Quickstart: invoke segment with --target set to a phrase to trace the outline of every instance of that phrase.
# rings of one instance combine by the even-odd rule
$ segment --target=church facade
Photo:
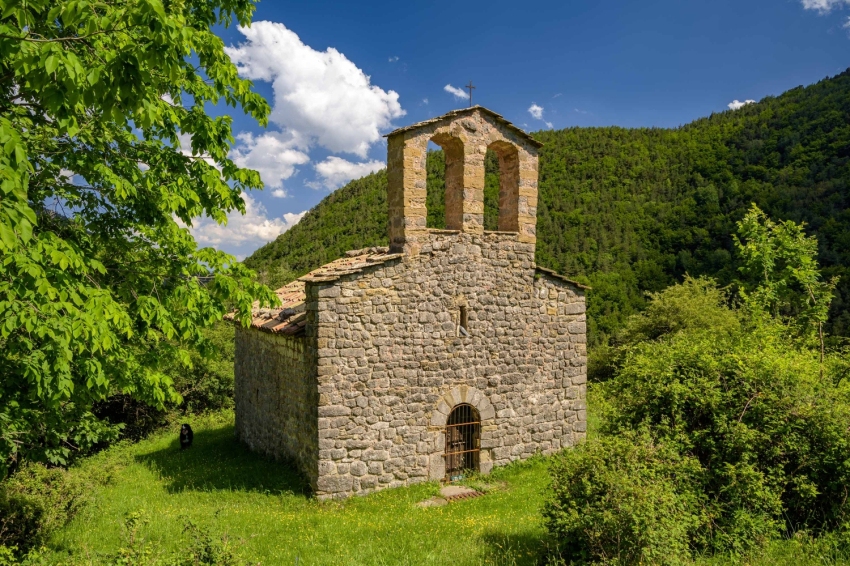
[[[388,136],[389,247],[356,250],[277,290],[282,305],[274,309],[256,309],[251,328],[236,328],[236,434],[250,448],[296,463],[319,499],[338,498],[428,480],[450,480],[540,453],[549,454],[579,442],[586,433],[586,346],[585,287],[535,264],[538,142],[493,112],[477,106],[391,132]],[[429,140],[443,147],[446,159],[446,230],[427,229],[425,157]],[[484,156],[489,148],[500,158],[499,231],[483,231]]]

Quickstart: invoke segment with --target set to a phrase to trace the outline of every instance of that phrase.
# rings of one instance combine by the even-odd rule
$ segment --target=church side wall
[[[315,372],[315,350],[309,346],[314,342],[310,336],[293,337],[237,327],[236,334],[235,373],[236,432],[238,438],[252,449],[277,458],[293,460],[315,489],[317,478],[318,441],[317,420],[318,395]]]
[[[520,242],[515,234],[493,233],[478,235],[432,231],[418,255],[388,262],[329,284],[308,285],[318,314],[318,498],[335,498],[444,477],[445,423],[452,406],[462,402],[473,404],[481,415],[481,471],[538,453],[549,454],[582,440],[586,429],[586,367],[585,298],[581,288],[534,270],[534,244]],[[459,336],[457,328],[462,305],[467,310],[469,337]]]

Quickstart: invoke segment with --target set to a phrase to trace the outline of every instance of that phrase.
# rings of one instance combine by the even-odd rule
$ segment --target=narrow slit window
[[[466,306],[461,306],[460,309],[459,323],[458,332],[460,336],[469,336],[468,327],[468,310]]]

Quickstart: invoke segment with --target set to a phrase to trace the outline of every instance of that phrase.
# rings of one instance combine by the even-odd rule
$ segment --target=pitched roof
[[[592,288],[576,281],[570,279],[558,273],[553,270],[539,266],[536,266],[536,270],[552,277],[568,283],[583,290],[592,290]]]
[[[303,333],[306,323],[306,283],[311,282],[317,283],[334,281],[345,275],[356,273],[370,266],[380,264],[401,257],[400,253],[388,254],[389,248],[383,247],[374,247],[346,252],[345,256],[322,266],[276,290],[276,294],[282,304],[274,308],[260,308],[258,302],[254,304],[251,327],[274,334],[295,335]],[[233,321],[233,314],[228,314],[225,318]]]
[[[274,291],[282,304],[273,308],[260,308],[258,302],[254,303],[251,327],[266,332],[291,336],[303,334],[307,322],[306,313],[306,283],[315,283],[332,282],[343,276],[359,272],[368,267],[381,264],[394,259],[402,257],[401,253],[389,253],[388,247],[374,247],[346,252],[345,256],[322,266]],[[536,270],[585,290],[590,288],[548,269],[538,266]],[[225,316],[226,320],[235,320],[232,313]]]
[[[535,147],[542,147],[543,143],[536,140],[520,128],[514,125],[502,116],[480,105],[476,105],[468,108],[453,110],[441,116],[430,119],[397,129],[383,136],[388,137],[401,133],[436,123],[448,119],[467,114],[471,114],[475,111],[480,111],[494,119],[498,123],[528,142]]]

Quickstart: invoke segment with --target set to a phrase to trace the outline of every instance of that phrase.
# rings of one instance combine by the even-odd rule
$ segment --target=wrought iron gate
[[[465,471],[478,471],[479,467],[480,441],[480,421],[478,413],[475,408],[468,404],[460,404],[453,409],[449,416],[446,427],[445,457],[446,463],[446,477],[449,481],[461,479]]]

